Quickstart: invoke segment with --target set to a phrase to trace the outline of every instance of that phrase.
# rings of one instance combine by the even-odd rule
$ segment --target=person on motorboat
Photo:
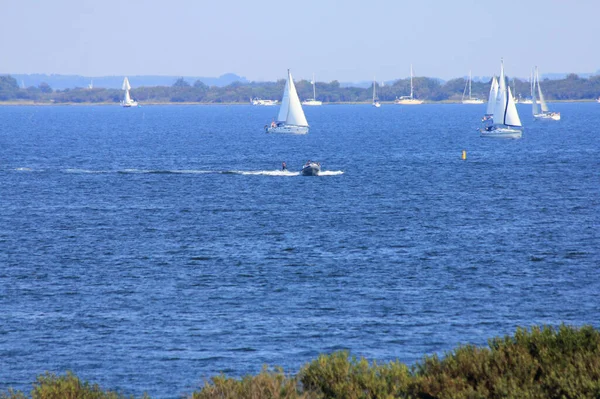
[[[282,162],[282,171],[286,171],[287,169],[287,167],[286,162]]]

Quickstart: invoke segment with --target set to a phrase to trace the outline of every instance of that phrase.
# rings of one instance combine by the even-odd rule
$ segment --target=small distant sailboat
[[[92,79],[89,85],[88,83],[88,89],[91,90],[93,89],[93,81]]]
[[[125,77],[123,83],[122,88],[125,92],[124,98],[121,104],[124,107],[134,107],[138,105],[138,103],[130,97],[130,93],[129,92],[131,88],[130,84],[127,77]]]
[[[498,87],[498,92],[494,104],[494,109],[492,119],[494,123],[483,126],[480,130],[481,137],[500,138],[512,138],[516,139],[522,137],[522,126],[511,91],[510,86],[507,85],[504,70],[503,61],[501,61],[501,69]]]
[[[537,120],[561,120],[560,112],[553,112],[549,111],[548,107],[543,95],[540,84],[539,79],[539,75],[538,70],[536,65],[535,69],[534,82],[532,93],[532,109],[533,117]],[[536,85],[537,87],[541,112],[538,106],[536,96]]]
[[[375,79],[373,81],[373,95],[372,106],[379,108],[381,105],[376,96],[376,89],[377,83]]]
[[[274,106],[278,104],[278,100],[275,100],[261,99],[257,97],[253,98],[251,98],[251,104],[257,106]]]
[[[416,105],[424,103],[422,102],[424,101],[420,100],[414,98],[413,83],[413,70],[412,65],[411,63],[410,70],[410,95],[408,96],[403,96],[394,100],[395,104],[406,105]]]
[[[465,88],[463,92],[462,101],[463,104],[483,104],[484,100],[477,98],[473,98],[471,93],[472,79],[471,71],[469,71],[469,76],[468,80],[465,85]],[[465,98],[466,91],[468,85],[468,98]]]
[[[277,120],[272,122],[270,127],[265,126],[266,133],[308,134],[309,126],[296,90],[290,70],[288,68],[288,74],[283,96]]]
[[[519,103],[520,102],[522,104],[532,104],[533,81],[533,69],[530,73],[530,77],[529,77],[528,81],[530,85],[530,97],[524,99],[520,99]]]
[[[322,101],[316,100],[316,83],[314,73],[313,76],[311,83],[313,87],[313,97],[312,99],[308,99],[302,102],[302,105],[311,106],[318,106],[322,105]]]

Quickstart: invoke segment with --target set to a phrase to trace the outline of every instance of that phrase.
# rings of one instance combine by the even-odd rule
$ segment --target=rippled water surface
[[[412,364],[426,354],[440,353],[462,343],[484,345],[489,337],[513,333],[516,327],[544,323],[600,326],[600,104],[551,104],[564,118],[559,122],[532,122],[529,106],[518,105],[526,128],[522,140],[481,139],[475,130],[486,105],[447,105],[395,106],[328,105],[305,109],[312,128],[307,136],[269,136],[262,131],[278,108],[241,106],[49,107],[0,107],[0,392],[11,386],[28,391],[38,373],[72,370],[81,377],[129,394],[175,397],[198,388],[205,379],[222,372],[235,376],[259,372],[263,364],[280,365],[292,374],[319,354],[348,348],[353,354],[383,361],[397,359]],[[296,173],[307,159],[320,160],[326,176],[304,178]],[[278,171],[283,160],[291,172]],[[467,150],[467,161],[461,161],[461,150]]]

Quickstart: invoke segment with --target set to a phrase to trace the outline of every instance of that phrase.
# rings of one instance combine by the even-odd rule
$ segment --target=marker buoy
[[[461,155],[462,160],[466,160],[466,150],[463,150],[462,153],[462,157]]]

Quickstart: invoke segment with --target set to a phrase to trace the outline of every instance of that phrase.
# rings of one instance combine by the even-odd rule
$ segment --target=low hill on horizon
[[[93,77],[77,75],[43,74],[10,74],[18,83],[21,88],[25,87],[38,86],[42,83],[47,83],[52,89],[57,90],[71,89],[79,87],[86,88],[91,84],[95,87],[99,88],[116,89],[121,89],[123,81],[125,76],[107,76]],[[227,73],[217,77],[164,76],[156,75],[138,75],[128,76],[131,86],[136,87],[171,86],[179,79],[182,78],[192,86],[198,79],[208,86],[224,87],[234,82],[248,83],[249,81],[244,77],[239,76],[233,73]]]

